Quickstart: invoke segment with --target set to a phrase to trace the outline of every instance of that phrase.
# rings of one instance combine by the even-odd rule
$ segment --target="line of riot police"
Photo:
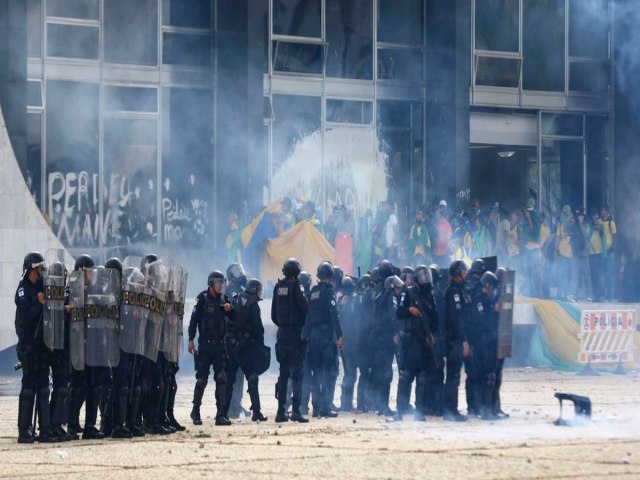
[[[110,259],[101,267],[88,255],[79,255],[71,272],[66,269],[64,250],[49,250],[44,257],[38,251],[27,254],[23,263],[23,275],[15,294],[16,312],[17,356],[22,365],[22,381],[19,402],[18,425],[20,443],[53,442],[82,439],[127,438],[148,434],[168,434],[183,429],[173,414],[177,385],[175,378],[182,341],[182,320],[186,293],[187,273],[181,267],[165,265],[156,255],[151,254],[141,258],[127,257],[123,263],[117,258]],[[82,425],[80,415],[83,404],[86,409]],[[39,435],[34,434],[39,423]]]

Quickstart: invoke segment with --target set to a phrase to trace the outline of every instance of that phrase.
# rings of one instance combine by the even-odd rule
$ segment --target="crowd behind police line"
[[[431,414],[453,422],[467,419],[458,411],[458,389],[463,364],[466,374],[467,414],[490,420],[508,417],[500,407],[502,361],[497,356],[500,269],[496,274],[489,272],[481,258],[474,261],[469,271],[465,262],[457,259],[446,269],[422,265],[400,269],[386,259],[359,278],[345,276],[340,268],[326,261],[316,268],[317,284],[293,257],[282,266],[283,278],[274,286],[271,319],[278,328],[275,355],[280,367],[275,392],[278,403],[275,422],[307,422],[310,404],[313,417],[335,418],[339,411],[375,412],[395,421],[409,415],[422,422]],[[89,321],[85,309],[74,307],[87,290],[64,287],[64,340],[59,350],[45,345],[43,329],[43,275],[52,269],[38,252],[31,252],[24,258],[24,274],[15,293],[17,352],[22,369],[22,384],[19,399],[18,427],[20,443],[54,442],[78,439],[125,438],[155,434],[163,435],[186,430],[174,417],[177,357],[159,345],[157,321],[153,324],[148,291],[146,301],[135,303],[131,291],[134,285],[157,285],[164,267],[157,255],[146,255],[137,266],[125,267],[115,257],[98,268],[88,254],[77,258],[73,269],[90,285],[101,271],[117,271],[119,291],[113,292],[119,311],[116,335],[120,361],[89,364],[75,352],[93,348],[77,330],[85,332]],[[217,269],[209,274],[207,288],[198,295],[188,328],[188,351],[195,357],[196,377],[191,415],[194,425],[202,425],[200,411],[211,368],[215,385],[216,425],[230,425],[229,410],[238,371],[247,379],[252,421],[266,421],[260,405],[259,376],[269,368],[270,350],[264,344],[264,329],[259,304],[264,292],[261,282],[247,279],[241,264],[227,268],[227,277]],[[394,358],[399,370],[396,411],[391,410],[390,399]],[[141,348],[132,348],[124,327],[126,321],[141,329],[135,337]],[[339,408],[333,404],[341,356],[343,369]],[[80,409],[85,404],[84,425],[80,421]],[[415,383],[415,406],[409,404]],[[161,314],[162,333],[168,324]],[[35,434],[36,415],[40,435]]]

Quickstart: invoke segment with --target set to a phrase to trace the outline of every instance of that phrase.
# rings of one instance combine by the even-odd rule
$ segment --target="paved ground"
[[[505,372],[504,405],[512,419],[493,424],[474,419],[464,424],[453,424],[430,418],[427,423],[403,422],[389,423],[374,415],[343,414],[337,419],[312,420],[308,425],[291,424],[277,425],[272,422],[275,406],[272,396],[274,376],[264,378],[261,385],[268,422],[254,425],[247,419],[235,420],[232,427],[213,427],[213,390],[208,388],[202,413],[206,424],[200,427],[189,426],[187,432],[166,437],[149,437],[132,440],[81,441],[61,444],[24,446],[16,443],[17,397],[15,380],[0,380],[0,428],[0,478],[63,478],[67,480],[85,478],[256,478],[317,478],[338,477],[342,479],[388,478],[393,479],[437,478],[474,479],[507,478],[640,478],[640,379],[637,375],[588,377],[542,370],[509,370]],[[590,396],[594,407],[594,419],[589,425],[573,428],[552,426],[559,409],[553,395],[558,390]],[[180,378],[177,416],[187,424],[193,381],[189,378]]]

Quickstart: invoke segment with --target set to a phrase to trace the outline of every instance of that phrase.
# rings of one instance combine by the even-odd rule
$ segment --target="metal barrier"
[[[635,310],[619,310],[586,310],[582,311],[579,337],[580,341],[579,362],[588,365],[595,363],[618,363],[620,368],[622,362],[634,361],[634,335],[637,325],[637,316]]]

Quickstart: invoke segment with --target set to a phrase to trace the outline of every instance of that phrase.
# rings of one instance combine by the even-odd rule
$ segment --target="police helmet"
[[[323,262],[318,266],[316,275],[318,279],[323,280],[328,280],[332,279],[334,272],[333,266],[328,262]]]
[[[282,269],[282,273],[289,278],[296,278],[300,274],[301,270],[301,266],[299,262],[296,258],[290,257],[292,258],[287,259],[284,264]]]
[[[208,279],[208,284],[209,286],[213,286],[215,282],[219,281],[224,282],[225,280],[224,274],[220,271],[218,270],[214,270],[209,274]]]
[[[258,299],[262,300],[263,288],[262,283],[258,279],[252,278],[247,283],[245,288],[245,292],[255,295]]]
[[[233,263],[227,268],[226,272],[226,276],[230,281],[235,283],[242,287],[245,287],[247,283],[247,278],[246,273],[242,264],[238,263]]]
[[[344,276],[344,273],[341,267],[336,265],[337,266],[333,266],[333,272],[332,281],[336,283],[337,288],[341,287]]]
[[[429,270],[431,271],[432,281],[434,285],[436,285],[440,283],[442,277],[441,275],[439,266],[435,264],[433,264],[429,266]]]
[[[150,265],[155,262],[159,260],[159,257],[155,254],[151,253],[153,254],[149,254],[142,258],[140,268],[143,274],[146,274]]]
[[[507,270],[505,267],[499,267],[496,272],[496,276],[500,282],[501,281],[502,281],[504,275]]]
[[[305,271],[301,271],[298,276],[298,280],[305,290],[306,291],[310,291],[312,279],[311,274]]]
[[[430,269],[424,265],[421,265],[416,268],[416,280],[419,285],[432,285],[433,283],[432,273]]]
[[[394,269],[393,265],[390,261],[385,259],[381,261],[378,265],[379,271],[379,275],[384,279],[394,275]]]
[[[468,270],[466,263],[462,260],[455,260],[450,264],[449,269],[449,273],[451,278],[453,278],[460,275],[464,272],[467,272]]]
[[[400,278],[397,276],[393,275],[386,278],[384,283],[384,287],[385,289],[389,289],[400,288],[404,286],[404,284]]]
[[[58,261],[56,261],[47,267],[47,272],[49,276],[56,277],[61,277],[65,276],[66,272],[66,270],[65,266],[62,262]]]
[[[348,276],[342,279],[341,290],[342,288],[343,293],[347,295],[351,295],[354,292],[355,288],[355,284],[352,278]]]
[[[371,281],[371,276],[368,274],[364,274],[359,278],[357,282],[357,286],[359,290],[364,291],[369,285]]]
[[[496,275],[489,271],[483,274],[480,280],[482,287],[486,287],[487,285],[491,286],[492,289],[497,287],[498,283],[498,279]]]
[[[76,260],[74,266],[74,271],[79,271],[89,269],[95,267],[95,263],[91,256],[87,254],[81,254]]]
[[[479,258],[477,258],[473,260],[471,267],[469,271],[470,274],[476,274],[479,276],[486,272],[486,265],[483,259]]]
[[[384,279],[381,278],[380,272],[378,267],[375,267],[371,270],[370,275],[370,281],[376,283],[380,282]]]
[[[45,266],[44,258],[41,253],[37,251],[33,251],[28,253],[24,258],[23,263],[23,271],[28,272],[40,266]]]
[[[122,264],[119,258],[115,257],[111,257],[105,264],[105,268],[109,268],[117,270],[122,276]]]

